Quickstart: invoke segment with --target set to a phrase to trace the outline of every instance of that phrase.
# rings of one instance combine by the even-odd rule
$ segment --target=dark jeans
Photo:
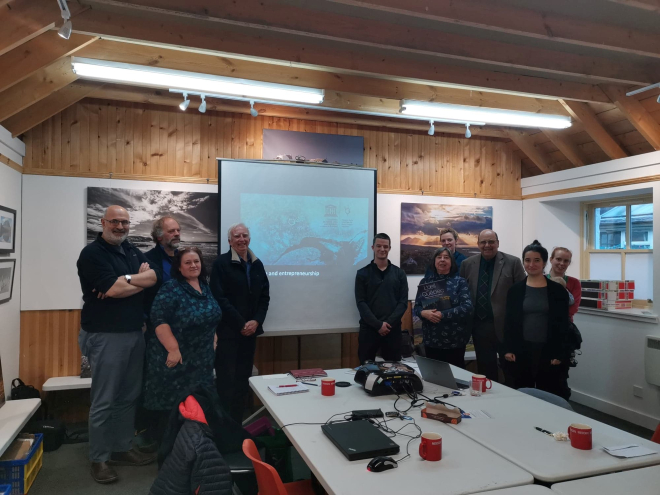
[[[216,360],[215,364],[216,374],[216,385],[220,402],[225,411],[237,422],[241,425],[243,418],[243,414],[248,402],[249,394],[249,379],[252,373],[257,337],[253,336],[225,340],[219,339],[216,351]]]
[[[563,362],[559,365],[550,365],[551,359],[545,354],[544,349],[545,344],[540,344],[525,342],[523,345],[523,352],[516,354],[516,362],[509,364],[515,375],[515,388],[534,388],[545,391],[563,398],[567,400],[570,399],[571,391],[567,384],[569,367],[567,362]]]
[[[401,361],[401,345],[402,341],[400,328],[392,328],[390,332],[386,336],[381,336],[376,329],[361,326],[359,331],[358,340],[358,356],[361,364],[368,360],[374,361],[379,347],[384,361]]]
[[[465,346],[459,348],[449,349],[444,349],[425,346],[424,347],[427,358],[446,362],[453,365],[465,369]]]
[[[494,322],[491,320],[479,320],[476,316],[473,321],[473,327],[472,332],[477,362],[478,373],[484,375],[491,380],[499,382],[498,359],[498,354],[501,344],[495,332]],[[500,361],[504,357],[500,355]],[[505,377],[507,375],[505,367]]]

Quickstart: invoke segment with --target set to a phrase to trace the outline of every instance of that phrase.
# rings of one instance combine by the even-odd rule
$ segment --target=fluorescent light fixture
[[[407,115],[429,118],[471,122],[483,122],[487,124],[492,124],[512,126],[549,128],[562,129],[572,126],[570,117],[558,115],[539,114],[531,112],[513,111],[452,104],[433,103],[410,100],[402,100],[400,113]]]
[[[322,103],[324,96],[324,91],[319,89],[269,83],[233,78],[129,64],[111,62],[73,57],[72,60],[73,70],[80,78],[150,87],[156,87],[178,89],[183,91],[196,92],[218,95],[224,95],[251,99],[262,99],[278,101],[317,104]]]
[[[198,109],[200,113],[205,113],[206,111],[206,104],[205,95],[201,95],[201,99],[202,101]]]

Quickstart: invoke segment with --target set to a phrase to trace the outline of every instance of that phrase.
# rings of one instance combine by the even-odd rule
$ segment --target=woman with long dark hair
[[[508,291],[504,332],[505,373],[514,380],[515,389],[526,387],[540,389],[567,399],[571,396],[567,382],[570,353],[566,347],[569,318],[568,314],[569,302],[568,291],[558,283],[546,278],[544,270],[548,260],[548,251],[536,240],[523,250],[523,265],[527,275],[526,279],[513,285]]]
[[[153,439],[160,440],[168,414],[183,394],[197,385],[214,387],[213,374],[215,355],[214,348],[215,329],[221,318],[221,310],[207,283],[207,273],[202,261],[201,251],[195,247],[189,247],[178,251],[171,270],[172,279],[161,287],[152,305],[151,321],[156,333],[147,342],[146,363],[146,373],[144,381],[144,408],[155,413]]]
[[[446,246],[435,250],[432,263],[421,281],[420,285],[436,282],[444,289],[443,302],[439,305],[445,309],[424,308],[421,294],[417,297],[413,312],[415,316],[422,319],[423,341],[426,357],[450,363],[461,368],[465,367],[465,350],[470,337],[469,321],[473,311],[473,306],[467,281],[458,275],[458,268],[452,252]]]

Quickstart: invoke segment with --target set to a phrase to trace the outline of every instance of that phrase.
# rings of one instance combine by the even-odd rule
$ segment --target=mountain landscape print
[[[152,223],[161,216],[170,216],[176,219],[181,228],[181,245],[186,247],[195,246],[202,250],[204,263],[209,271],[218,253],[218,193],[213,193],[155,190],[141,190],[117,188],[87,187],[87,243],[92,242],[102,230],[101,220],[108,206],[119,205],[127,209],[131,222],[128,240],[144,252],[152,249],[155,245],[151,237]]]
[[[477,242],[479,232],[485,229],[492,229],[492,222],[493,208],[488,206],[442,205],[435,204],[401,203],[401,228],[400,243],[401,255],[400,266],[408,275],[424,274],[426,269],[431,263],[433,254],[436,249],[442,246],[440,240],[440,229],[448,227],[455,229],[458,233],[457,250],[465,255],[470,256],[479,252]]]

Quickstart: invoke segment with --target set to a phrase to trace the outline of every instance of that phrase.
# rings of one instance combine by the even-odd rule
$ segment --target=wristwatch
[[[131,280],[132,276],[130,275],[124,275],[125,279],[127,282],[127,283],[131,284]]]

